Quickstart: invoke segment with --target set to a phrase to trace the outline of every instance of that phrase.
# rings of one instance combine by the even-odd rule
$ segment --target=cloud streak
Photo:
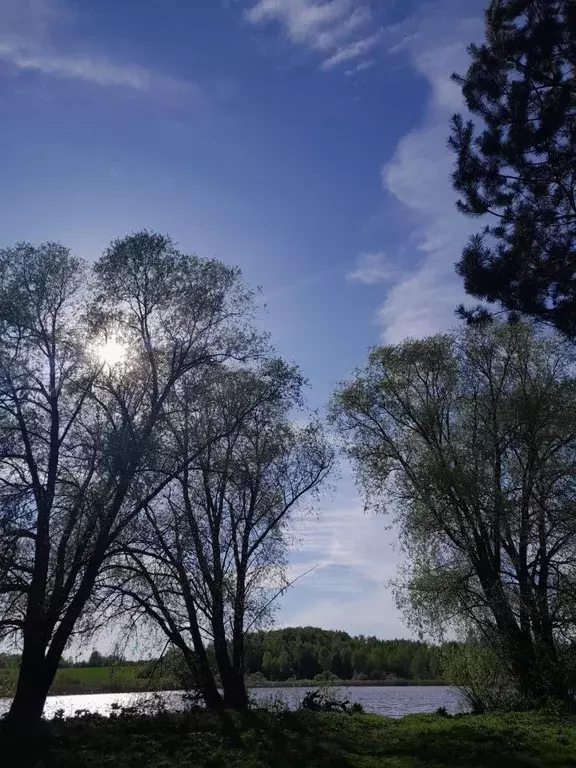
[[[24,43],[0,39],[0,58],[10,64],[17,70],[38,72],[42,74],[63,79],[75,79],[106,87],[112,86],[123,87],[146,93],[155,90],[177,93],[186,93],[192,88],[190,84],[158,74],[138,65],[122,65],[102,57],[92,58],[59,55],[29,46]]]
[[[71,17],[67,7],[57,0],[3,0],[0,4],[0,60],[7,64],[16,72],[34,72],[54,78],[76,80],[104,87],[120,87],[143,93],[158,92],[173,94],[201,96],[200,89],[195,84],[169,77],[137,64],[116,62],[103,55],[68,53],[55,43],[56,38],[62,38],[62,32],[71,24]]]
[[[246,20],[253,25],[262,25],[272,23],[279,24],[289,41],[293,44],[321,54],[323,58],[319,67],[325,71],[331,70],[346,62],[361,60],[379,44],[381,37],[381,31],[374,32],[372,13],[368,5],[358,5],[352,0],[259,0],[246,11]]]
[[[371,51],[381,40],[381,34],[378,32],[366,38],[354,42],[340,48],[328,58],[322,62],[321,69],[326,70],[330,70],[343,63],[355,59],[360,58]]]
[[[391,548],[396,537],[385,529],[390,520],[382,516],[365,513],[362,502],[350,487],[351,494],[347,495],[345,485],[341,485],[338,505],[325,505],[320,518],[307,518],[299,526],[293,552],[308,563],[319,563],[320,567],[309,576],[309,586],[321,578],[324,589],[331,582],[336,586],[344,579],[359,579],[376,587],[382,587],[395,573],[397,558]],[[304,569],[296,559],[292,565],[297,573]]]
[[[371,68],[376,64],[376,59],[368,59],[370,60],[363,61],[345,71],[345,75],[349,77]]]

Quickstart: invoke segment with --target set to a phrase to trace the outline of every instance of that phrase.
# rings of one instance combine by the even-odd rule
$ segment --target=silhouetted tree
[[[486,12],[486,42],[469,46],[472,62],[464,78],[455,75],[473,119],[467,121],[460,113],[453,118],[449,142],[457,157],[453,186],[462,196],[458,204],[459,210],[472,217],[492,216],[496,221],[471,238],[458,265],[467,292],[476,298],[498,303],[513,313],[523,313],[553,326],[573,339],[576,333],[576,4],[571,0],[493,0]],[[486,309],[469,311],[459,310],[470,319],[487,315]]]
[[[260,335],[251,328],[252,294],[243,286],[237,269],[178,252],[168,237],[142,232],[114,242],[94,267],[93,287],[88,287],[85,266],[60,245],[50,243],[37,248],[24,243],[0,252],[0,632],[15,632],[22,646],[22,659],[10,716],[13,722],[38,720],[63,652],[73,635],[107,618],[98,587],[106,582],[106,567],[123,532],[195,456],[182,457],[165,449],[159,437],[165,425],[168,401],[174,418],[172,393],[183,377],[201,379],[216,366],[231,360],[241,361],[262,351]],[[123,352],[115,365],[98,354],[100,348]]]
[[[88,661],[88,666],[93,667],[100,667],[104,666],[104,659],[101,653],[96,649],[94,649],[91,654]]]

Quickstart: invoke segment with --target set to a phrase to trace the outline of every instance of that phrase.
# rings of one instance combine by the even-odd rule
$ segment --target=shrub
[[[482,714],[493,711],[522,711],[530,708],[530,703],[523,699],[512,676],[496,653],[485,644],[478,642],[471,642],[453,649],[447,655],[444,671],[446,680],[460,689],[466,703],[473,714]]]

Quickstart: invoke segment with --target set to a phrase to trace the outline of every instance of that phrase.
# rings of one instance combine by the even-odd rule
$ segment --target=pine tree
[[[457,204],[459,211],[476,218],[489,214],[496,221],[471,238],[457,267],[468,293],[479,299],[498,303],[513,314],[521,313],[553,326],[571,338],[576,338],[576,0],[492,0],[486,13],[486,38],[483,44],[468,47],[472,62],[465,76],[452,76],[460,85],[472,120],[465,120],[461,114],[454,115],[449,143],[457,158],[453,181],[461,197]],[[460,307],[460,312],[469,319],[486,314],[486,310],[467,311]]]

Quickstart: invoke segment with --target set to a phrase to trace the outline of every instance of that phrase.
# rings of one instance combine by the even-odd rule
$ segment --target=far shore
[[[107,694],[164,692],[177,690],[174,685],[169,682],[155,684],[146,680],[133,680],[127,681],[109,681],[103,680],[97,684],[66,681],[56,681],[50,692],[50,696],[88,695]],[[386,680],[336,680],[332,681],[302,680],[275,681],[263,680],[247,680],[247,685],[249,689],[259,688],[263,689],[286,688],[322,688],[329,686],[348,688],[353,687],[388,687],[411,686],[444,686],[449,685],[443,681],[427,680],[390,679]],[[0,698],[10,698],[13,691],[4,689],[0,685]]]
[[[164,674],[153,665],[149,666],[150,674],[146,674],[147,665],[139,662],[133,663],[127,662],[120,665],[96,667],[63,667],[58,670],[50,692],[50,696],[87,695],[123,693],[144,693],[179,690],[180,686],[176,677],[171,674]],[[264,688],[268,689],[283,688],[324,688],[330,686],[347,688],[352,687],[438,686],[448,685],[443,681],[396,678],[359,680],[357,679],[343,680],[336,678],[327,680],[311,679],[290,679],[282,681],[269,680],[260,675],[246,675],[246,684],[248,688]],[[0,698],[9,698],[15,690],[18,672],[18,667],[0,669]]]
[[[258,681],[247,681],[248,688],[321,687],[329,685],[337,687],[387,687],[410,686],[445,686],[449,685],[445,681],[429,680],[389,679],[383,680],[341,680],[340,679],[327,681],[307,680],[269,681],[270,680]]]

